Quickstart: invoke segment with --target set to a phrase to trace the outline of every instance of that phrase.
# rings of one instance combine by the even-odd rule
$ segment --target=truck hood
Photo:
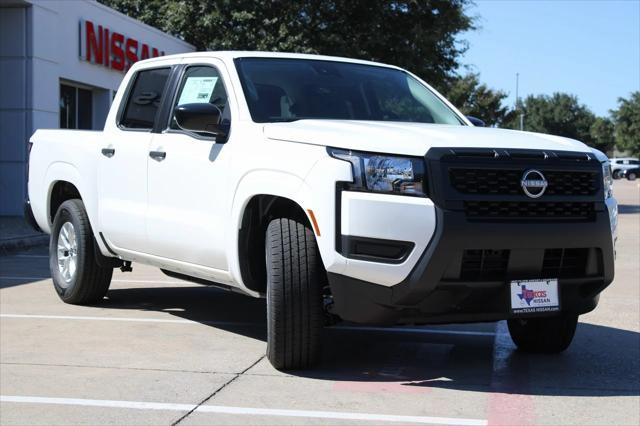
[[[417,156],[423,156],[431,147],[460,147],[528,149],[554,150],[584,152],[591,152],[590,148],[577,140],[543,134],[502,129],[417,123],[333,120],[300,120],[287,123],[270,123],[264,125],[264,134],[269,139],[335,147],[354,150]]]

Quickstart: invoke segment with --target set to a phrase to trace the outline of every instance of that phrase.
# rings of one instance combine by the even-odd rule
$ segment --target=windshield
[[[400,70],[384,67],[340,62],[317,60],[269,58],[241,58],[235,60],[236,65],[252,118],[255,123],[293,121],[301,119],[332,119],[412,122],[457,125],[463,124],[456,114],[431,91],[407,73]]]

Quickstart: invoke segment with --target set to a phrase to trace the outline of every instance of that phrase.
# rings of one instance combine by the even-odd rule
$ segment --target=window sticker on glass
[[[178,102],[178,105],[193,103],[208,103],[210,99],[216,83],[219,77],[188,77],[183,87],[183,89]]]

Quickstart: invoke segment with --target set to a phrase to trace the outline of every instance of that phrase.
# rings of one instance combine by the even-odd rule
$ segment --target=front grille
[[[518,273],[532,277],[547,278],[581,278],[591,276],[596,276],[602,273],[602,256],[600,250],[585,248],[563,248],[558,249],[544,249],[542,265],[538,262],[531,264],[528,269]],[[504,281],[515,278],[508,276],[508,266],[511,250],[483,249],[468,249],[463,251],[462,261],[460,265],[460,280],[468,282],[491,281]],[[589,253],[593,253],[591,259]]]
[[[550,278],[561,277],[559,278],[570,277],[577,277],[584,276],[589,254],[589,249],[583,248],[574,248],[572,249],[547,249],[545,252],[542,269],[542,276]]]
[[[593,220],[595,216],[594,205],[588,202],[515,202],[493,201],[466,201],[464,205],[465,214],[469,219],[522,220]]]
[[[466,194],[513,195],[524,195],[520,182],[526,169],[488,169],[466,168],[450,168],[449,173],[450,183],[458,192]],[[580,196],[594,195],[599,189],[597,172],[591,171],[542,171],[548,183],[545,195]]]
[[[489,250],[478,249],[474,250],[464,250],[461,267],[460,278],[466,281],[482,281],[501,280],[504,278],[508,263],[509,255],[509,250]]]

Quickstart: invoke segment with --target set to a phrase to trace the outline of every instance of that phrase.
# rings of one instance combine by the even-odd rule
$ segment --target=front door
[[[228,186],[228,175],[232,140],[225,144],[216,142],[216,137],[210,134],[198,134],[180,129],[171,112],[166,130],[153,136],[148,164],[148,191],[147,234],[152,255],[223,271],[228,270],[225,248],[225,234],[229,227],[230,193]],[[224,120],[231,120],[227,95],[221,73],[214,65],[193,64],[185,67],[171,111],[179,104],[212,102],[220,109]]]

